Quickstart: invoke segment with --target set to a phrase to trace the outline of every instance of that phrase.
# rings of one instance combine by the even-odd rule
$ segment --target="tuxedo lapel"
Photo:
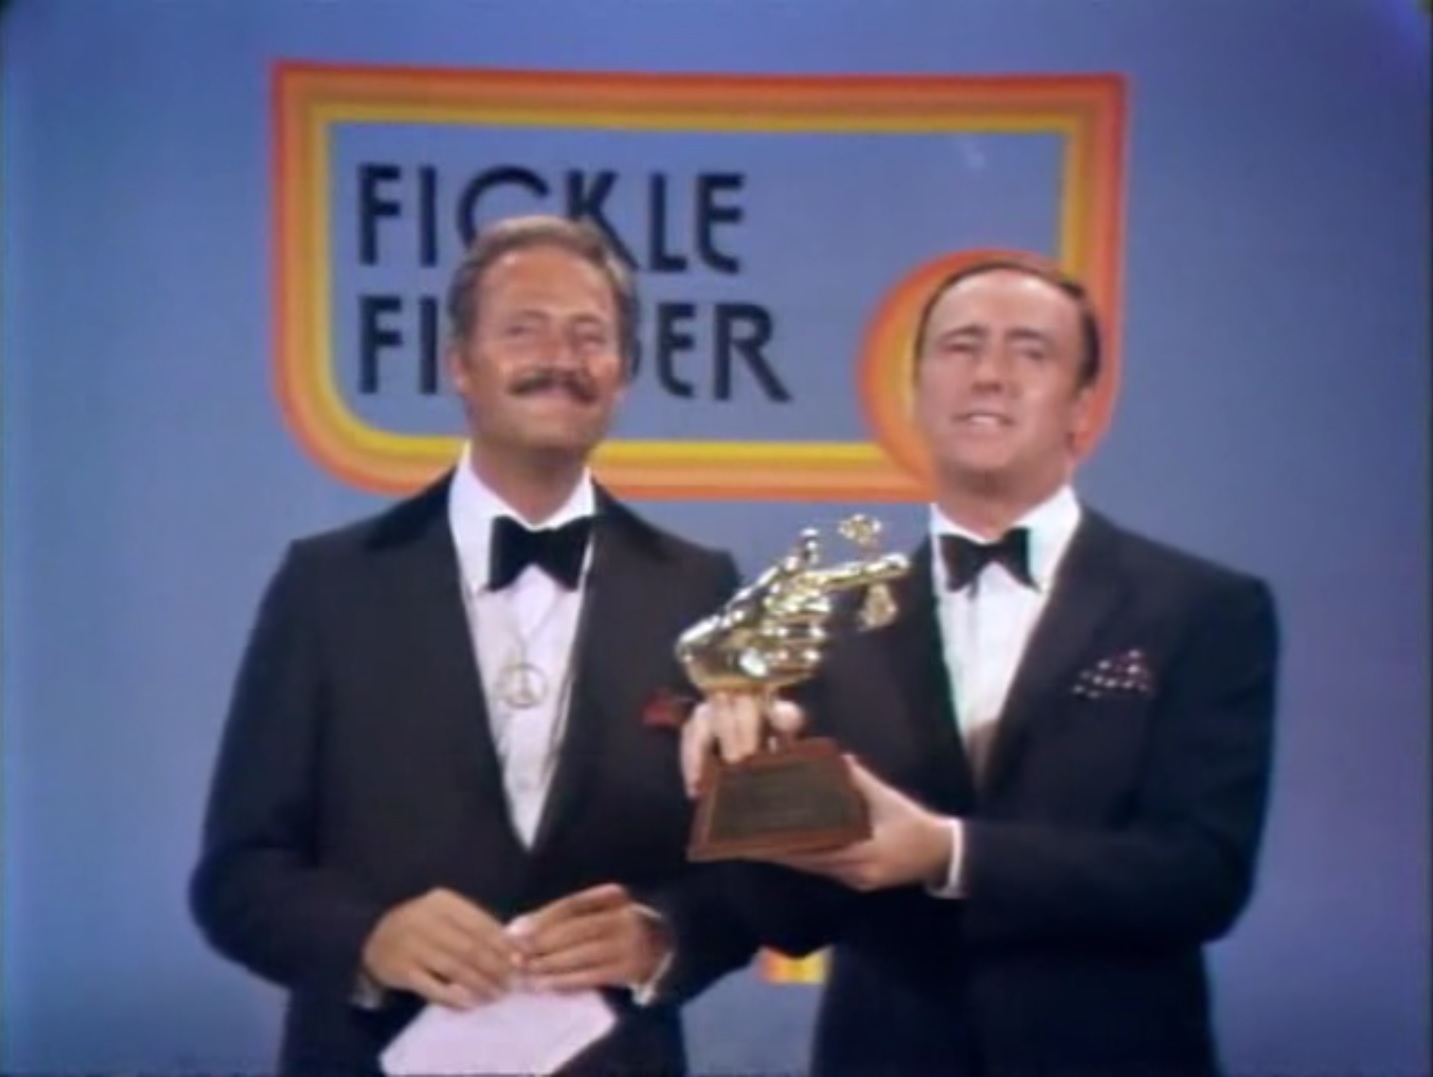
[[[634,668],[647,658],[630,650],[635,642],[641,647],[639,627],[645,620],[642,555],[609,507],[611,501],[599,491],[599,509],[593,533],[593,556],[574,646],[573,677],[565,724],[552,781],[533,845],[534,856],[549,848],[562,827],[584,801],[583,791],[600,764],[605,731],[614,719],[639,712],[641,687]]]
[[[913,553],[910,570],[891,587],[900,614],[892,626],[876,632],[905,705],[897,709],[912,722],[916,744],[932,748],[921,771],[926,796],[950,794],[954,800],[931,806],[944,810],[964,810],[974,795],[972,772],[960,733],[952,687],[947,667],[932,578],[932,547],[928,539]]]
[[[1117,532],[1099,516],[1087,510],[1059,569],[1053,591],[1025,649],[1000,717],[982,785],[982,799],[993,802],[1008,784],[1023,746],[1041,722],[1057,713],[1078,671],[1096,650],[1100,631],[1121,611],[1128,593],[1124,575],[1119,569]]]
[[[427,705],[415,709],[415,714],[432,713],[441,733],[441,742],[456,746],[451,763],[460,768],[463,786],[476,788],[482,811],[502,820],[516,847],[521,848],[506,802],[502,770],[493,738],[485,694],[463,599],[461,572],[446,516],[448,482],[437,484],[395,513],[380,544],[392,540],[396,548],[387,555],[402,559],[390,595],[393,638],[409,641],[408,660],[417,667],[404,672],[407,679],[420,687]]]

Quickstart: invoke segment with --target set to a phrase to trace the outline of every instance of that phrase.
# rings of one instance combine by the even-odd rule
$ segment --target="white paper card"
[[[474,1074],[549,1074],[615,1027],[615,1016],[598,991],[564,994],[517,991],[496,1001],[464,1012],[430,1004],[394,1039],[380,1059],[384,1072],[394,1077],[455,1077]]]

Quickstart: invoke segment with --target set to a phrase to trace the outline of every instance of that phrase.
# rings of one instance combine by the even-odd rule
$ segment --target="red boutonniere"
[[[695,705],[695,700],[678,694],[666,689],[659,689],[646,703],[642,712],[642,722],[645,727],[660,729],[678,729],[687,719]]]

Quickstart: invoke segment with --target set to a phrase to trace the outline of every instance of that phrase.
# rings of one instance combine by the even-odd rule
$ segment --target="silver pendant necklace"
[[[528,634],[524,635],[518,628],[514,613],[512,636],[516,644],[515,652],[499,666],[494,687],[495,694],[503,704],[515,711],[529,710],[543,704],[548,698],[550,690],[550,677],[528,658],[529,643],[535,641],[552,618],[565,596],[559,591],[550,605]]]
[[[515,710],[526,710],[538,706],[547,698],[549,690],[548,677],[535,665],[528,661],[521,653],[503,664],[498,673],[495,689],[498,698],[506,705]]]

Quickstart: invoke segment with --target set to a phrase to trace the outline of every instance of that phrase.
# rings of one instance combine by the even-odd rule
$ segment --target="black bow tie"
[[[583,517],[556,529],[530,530],[511,517],[501,516],[493,520],[489,570],[489,588],[496,591],[507,587],[530,565],[536,565],[560,584],[572,591],[578,586],[584,558],[592,527],[592,517]]]
[[[1020,582],[1031,587],[1036,586],[1028,564],[1029,531],[1023,527],[1009,530],[998,542],[983,544],[958,535],[940,535],[941,555],[946,568],[949,590],[957,591],[969,585],[990,562],[1001,564]]]

